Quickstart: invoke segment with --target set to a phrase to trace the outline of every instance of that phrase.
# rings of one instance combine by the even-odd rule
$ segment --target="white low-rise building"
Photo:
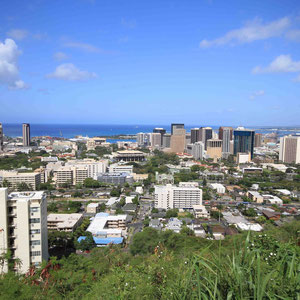
[[[263,203],[264,199],[262,195],[256,191],[248,191],[247,193],[247,197],[252,201],[258,203]]]
[[[265,194],[266,195],[262,195],[265,202],[272,204],[276,204],[281,205],[283,204],[282,198],[281,200],[279,197],[273,195]]]
[[[210,188],[216,190],[216,192],[220,194],[224,194],[226,189],[225,188],[222,184],[218,183],[211,183],[207,186]]]
[[[209,218],[209,214],[206,209],[205,206],[201,205],[193,205],[193,211],[196,218]]]

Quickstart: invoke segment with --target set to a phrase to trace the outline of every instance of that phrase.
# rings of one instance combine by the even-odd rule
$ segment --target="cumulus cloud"
[[[16,40],[22,40],[26,38],[29,34],[30,33],[26,30],[22,29],[11,29],[11,30],[7,32],[7,36],[8,36]]]
[[[55,52],[53,56],[55,60],[59,61],[64,60],[68,58],[67,54],[66,54],[62,52]]]
[[[277,57],[267,66],[266,67],[256,66],[252,71],[254,74],[259,73],[279,73],[296,72],[300,72],[300,61],[293,61],[290,55],[281,55]]]
[[[245,26],[228,32],[223,36],[219,38],[212,40],[205,40],[205,39],[200,42],[200,47],[205,48],[213,46],[221,46],[227,44],[232,44],[230,45],[239,44],[250,43],[257,40],[262,40],[282,35],[287,29],[290,25],[290,19],[287,17],[285,17],[269,23],[263,23],[262,20],[257,18],[245,24]]]
[[[252,93],[249,97],[252,101],[253,100],[258,97],[261,96],[262,96],[266,93],[265,92],[264,90],[258,90],[260,91],[256,91]]]
[[[63,46],[66,47],[70,48],[74,48],[87,52],[92,52],[97,53],[102,51],[102,50],[92,45],[87,43],[75,42],[70,41],[68,42],[64,42]]]
[[[18,58],[21,53],[13,39],[5,39],[4,43],[0,42],[0,84],[7,86],[10,89],[24,89],[28,88],[24,81],[20,80],[19,75],[18,62]]]
[[[83,71],[77,68],[74,64],[70,63],[66,63],[58,66],[53,73],[46,75],[46,77],[51,78],[60,79],[58,80],[77,81],[81,81],[91,79],[97,77],[96,73],[93,72]]]

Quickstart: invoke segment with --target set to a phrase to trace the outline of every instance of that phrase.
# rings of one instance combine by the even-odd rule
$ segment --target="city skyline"
[[[1,4],[0,53],[0,121],[4,123],[97,124],[167,124],[173,122],[195,124],[259,126],[299,126],[300,64],[300,3],[295,0],[281,2],[253,0],[242,4],[232,0],[221,3],[206,0],[185,2],[172,1],[144,3],[133,1],[129,3],[78,0],[64,2],[64,6],[59,2],[33,1],[29,3],[21,1],[6,2]]]

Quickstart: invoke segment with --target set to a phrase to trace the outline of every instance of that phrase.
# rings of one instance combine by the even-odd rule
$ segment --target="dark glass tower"
[[[251,159],[253,158],[254,140],[255,135],[255,131],[246,129],[242,127],[240,127],[235,130],[234,131],[234,156],[238,153],[251,153]]]

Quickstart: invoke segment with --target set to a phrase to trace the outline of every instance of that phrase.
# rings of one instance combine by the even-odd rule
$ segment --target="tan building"
[[[102,145],[106,143],[106,138],[96,137],[92,137],[94,138],[90,138],[87,140],[87,144],[86,144],[88,152],[90,150],[96,150],[94,149],[98,146],[104,146]]]
[[[262,134],[260,133],[255,133],[254,143],[254,147],[261,147],[262,145]]]
[[[75,231],[76,228],[81,225],[81,224],[83,220],[83,214],[78,213],[66,214],[55,214],[53,213],[48,215],[47,220],[47,224],[48,230],[53,230],[71,232]]]
[[[46,194],[43,192],[15,192],[8,195],[7,188],[0,188],[0,255],[10,250],[13,259],[18,259],[20,264],[15,263],[14,270],[25,274],[32,265],[39,266],[44,260],[48,260],[48,244],[47,221],[47,205]],[[8,272],[8,265],[4,264],[2,271],[0,268],[0,272]]]
[[[89,203],[86,208],[86,212],[90,214],[95,214],[99,212],[99,203]]]
[[[292,163],[299,164],[300,162],[300,136],[296,136],[288,135],[290,136],[285,136],[280,138],[280,143],[279,160],[285,163]]]
[[[247,196],[250,200],[251,198],[251,201],[258,203],[263,203],[264,199],[263,196],[258,193],[259,192],[253,191],[249,191],[247,192]]]
[[[40,173],[41,172],[23,173],[15,171],[2,171],[4,170],[0,171],[0,177],[2,178],[2,182],[7,181],[11,187],[16,188],[18,184],[25,183],[34,190],[36,190],[36,189],[39,184],[44,182],[44,174]]]
[[[173,130],[173,134],[171,135],[170,146],[170,152],[177,153],[182,153],[185,151],[186,139],[186,130],[181,128],[178,128]]]
[[[218,139],[211,139],[207,140],[207,155],[211,158],[215,160],[217,160],[221,158],[222,156],[222,140]]]

